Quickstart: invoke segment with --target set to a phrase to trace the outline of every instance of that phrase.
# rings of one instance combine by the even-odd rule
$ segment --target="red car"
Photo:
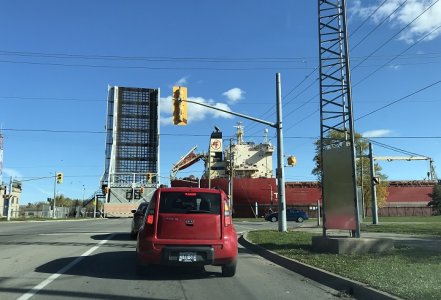
[[[222,266],[222,276],[228,277],[235,276],[238,252],[237,234],[232,221],[232,214],[226,194],[222,190],[201,188],[160,188],[156,190],[148,206],[143,223],[139,231],[137,242],[137,272],[141,273],[145,271],[146,266],[150,264],[202,266],[207,265]]]

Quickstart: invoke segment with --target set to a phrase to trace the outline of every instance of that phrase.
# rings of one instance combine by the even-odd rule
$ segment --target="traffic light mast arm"
[[[179,101],[181,101],[191,103],[202,106],[219,111],[229,114],[230,114],[247,119],[253,121],[264,124],[270,126],[274,128],[278,128],[278,124],[277,123],[273,123],[260,119],[249,116],[242,114],[230,111],[225,110],[215,107],[205,104],[191,100],[183,100],[183,99]]]

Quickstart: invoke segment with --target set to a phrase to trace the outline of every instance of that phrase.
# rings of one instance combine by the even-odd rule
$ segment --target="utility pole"
[[[375,170],[373,154],[373,148],[372,143],[369,143],[369,156],[370,162],[371,192],[371,198],[372,220],[372,224],[377,225],[378,223],[378,211],[377,204],[376,187],[376,183],[374,179],[375,177]]]
[[[284,174],[283,161],[283,142],[282,119],[281,91],[280,73],[276,73],[276,94],[277,116],[277,121],[276,125],[277,135],[277,153],[278,157],[277,162],[277,168],[276,175],[278,183],[278,222],[278,226],[279,232],[287,232],[286,213],[285,190]]]

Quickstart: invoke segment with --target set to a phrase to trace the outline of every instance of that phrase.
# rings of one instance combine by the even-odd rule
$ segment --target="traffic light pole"
[[[277,121],[274,123],[242,114],[231,111],[229,111],[215,107],[202,103],[191,100],[185,99],[181,99],[180,101],[191,103],[202,106],[236,116],[256,122],[267,125],[276,129],[277,133],[277,166],[276,175],[278,183],[278,202],[279,216],[278,220],[279,224],[279,232],[287,232],[286,213],[285,186],[284,172],[283,165],[283,155],[284,151],[283,146],[282,119],[281,90],[280,73],[276,73],[276,97],[277,117]]]
[[[53,218],[56,219],[56,194],[57,178],[57,172],[54,172],[54,190],[53,207]]]

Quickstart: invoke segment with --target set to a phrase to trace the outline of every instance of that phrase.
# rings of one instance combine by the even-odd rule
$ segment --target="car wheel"
[[[234,261],[222,266],[222,276],[225,277],[232,277],[234,276],[236,272],[236,267],[237,263],[238,262]]]
[[[301,217],[298,217],[297,220],[298,223],[301,223],[305,220]]]
[[[272,218],[271,216],[271,222],[276,222],[277,221],[277,217],[273,216]]]

